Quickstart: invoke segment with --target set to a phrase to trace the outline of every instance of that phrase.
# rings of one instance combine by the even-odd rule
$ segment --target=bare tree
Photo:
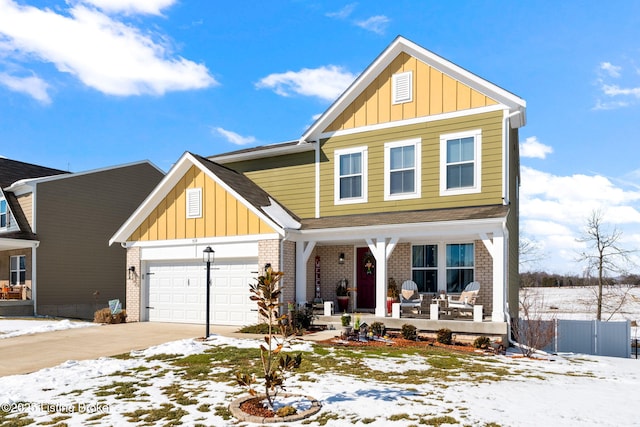
[[[625,271],[625,267],[631,263],[630,256],[633,252],[624,249],[619,245],[622,233],[614,227],[610,232],[604,223],[604,214],[599,210],[593,210],[587,220],[586,226],[582,236],[576,240],[587,245],[586,249],[579,252],[578,261],[586,261],[588,270],[597,272],[597,320],[602,320],[603,294],[603,289],[605,280],[605,276],[608,272],[621,274]]]
[[[539,244],[536,240],[523,235],[522,234],[519,243],[518,247],[519,253],[519,264],[521,268],[533,266],[542,261],[546,256],[542,251]]]
[[[542,350],[553,342],[555,337],[555,315],[544,315],[545,307],[544,296],[534,290],[525,288],[520,293],[520,316],[517,323],[513,325],[513,335],[516,341],[520,350],[525,357],[531,357],[538,350]]]

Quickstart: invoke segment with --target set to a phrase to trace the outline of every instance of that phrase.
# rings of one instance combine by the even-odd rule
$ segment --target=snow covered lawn
[[[0,318],[0,339],[13,337],[23,335],[27,335],[53,331],[77,328],[101,326],[99,324],[81,321],[72,321],[67,319],[57,320],[50,320],[42,318],[22,318],[4,319]]]
[[[343,426],[347,425],[396,426],[424,425],[521,426],[559,425],[566,426],[612,426],[629,425],[637,419],[637,409],[628,399],[636,395],[640,378],[640,361],[635,360],[571,355],[544,360],[531,360],[508,356],[485,356],[451,353],[430,349],[401,349],[386,348],[371,350],[316,346],[302,341],[294,344],[292,351],[304,351],[303,367],[289,382],[288,391],[312,396],[322,401],[323,409],[309,420],[286,424],[293,426]],[[101,425],[167,425],[174,422],[190,425],[225,426],[238,424],[228,416],[228,404],[243,392],[232,381],[237,368],[247,369],[254,361],[260,341],[213,336],[206,342],[191,340],[176,341],[118,357],[86,361],[72,361],[34,373],[0,378],[0,424],[22,421],[26,424],[63,423],[72,426]]]

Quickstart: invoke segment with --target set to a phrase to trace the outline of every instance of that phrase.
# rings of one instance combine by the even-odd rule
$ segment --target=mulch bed
[[[381,347],[388,346],[397,348],[436,347],[457,351],[475,353],[483,350],[477,349],[471,345],[460,343],[455,343],[450,345],[439,343],[435,339],[420,337],[415,341],[405,339],[399,334],[391,334],[387,337],[389,342],[374,340],[365,341],[349,340],[340,339],[338,334],[335,338],[318,342],[318,344],[328,346],[366,347]]]
[[[240,409],[247,414],[259,417],[270,418],[275,416],[275,412],[267,407],[263,403],[265,397],[257,397],[247,400],[240,405]]]

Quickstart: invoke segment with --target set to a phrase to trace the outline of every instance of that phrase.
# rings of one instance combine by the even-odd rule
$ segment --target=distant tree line
[[[582,286],[594,286],[598,285],[598,278],[596,277],[552,274],[544,272],[522,272],[520,275],[520,287],[559,287]],[[636,286],[640,286],[640,275],[636,274],[628,274],[617,277],[605,277],[603,280],[605,286],[610,286],[618,284]]]

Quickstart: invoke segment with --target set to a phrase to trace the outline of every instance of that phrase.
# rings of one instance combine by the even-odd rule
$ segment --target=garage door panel
[[[148,298],[149,304],[149,321],[195,323],[204,323],[206,307],[206,270],[201,262],[195,263],[154,263],[149,265]],[[215,263],[215,268],[211,270],[211,323],[216,324],[245,325],[256,323],[258,318],[255,303],[250,300],[249,283],[254,283],[257,269],[257,262],[246,262],[246,260]]]

